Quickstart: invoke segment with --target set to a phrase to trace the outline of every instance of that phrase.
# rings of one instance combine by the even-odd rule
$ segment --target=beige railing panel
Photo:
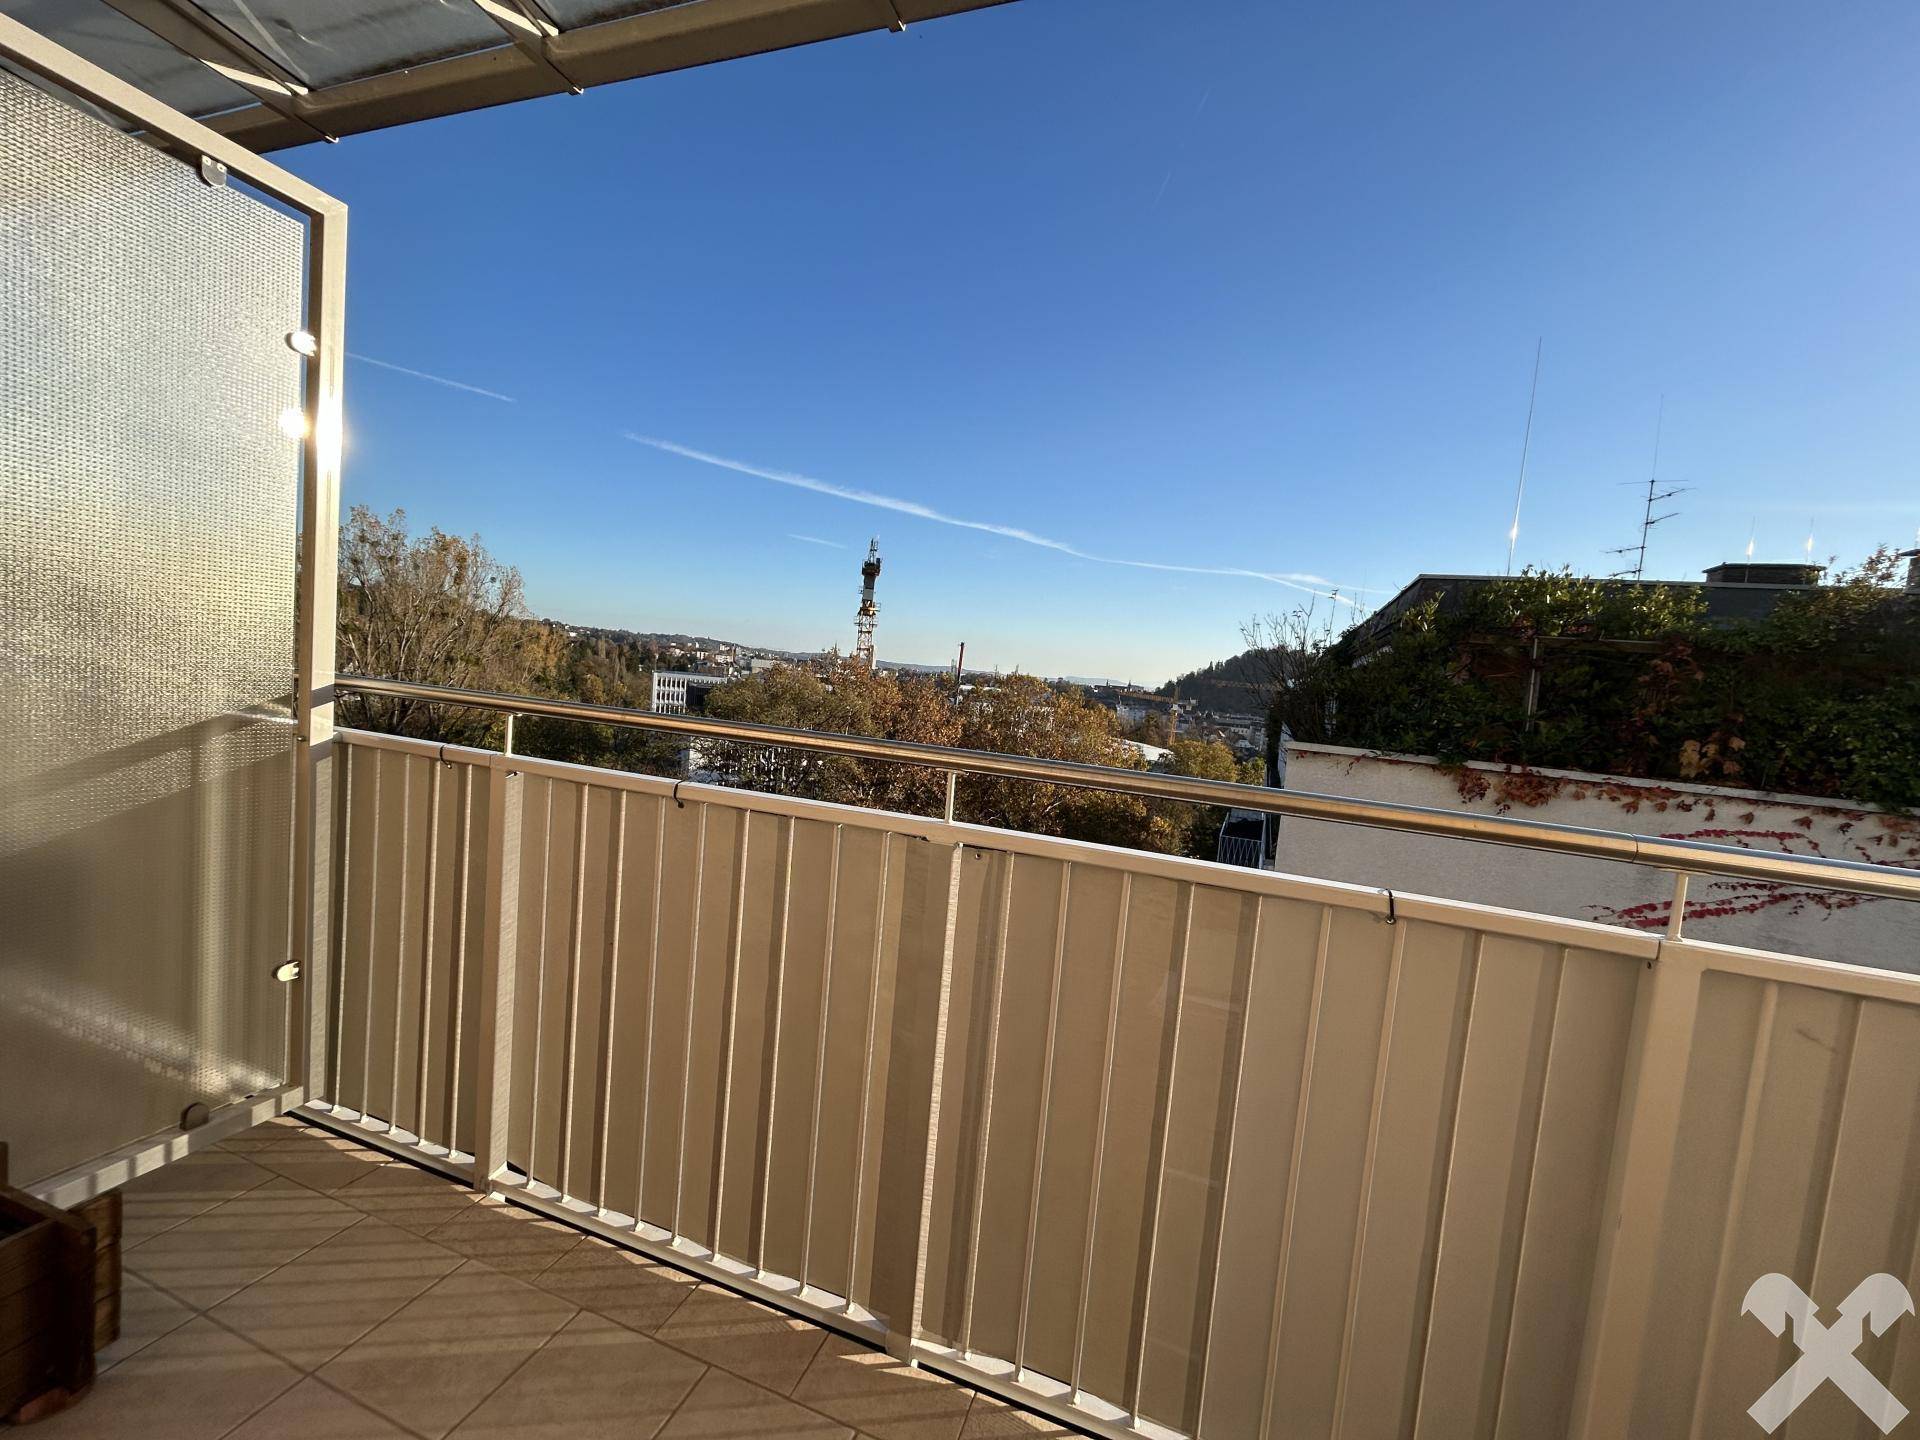
[[[1301,1058],[1307,1099],[1296,1115],[1291,1142],[1297,1159],[1283,1194],[1269,1200],[1281,1218],[1283,1248],[1276,1288],[1275,1348],[1263,1402],[1270,1434],[1330,1425],[1335,1406],[1344,1336],[1333,1318],[1345,1315],[1368,1176],[1368,1136],[1385,1019],[1404,932],[1365,915],[1336,910],[1331,915],[1327,962],[1309,1033],[1310,1051]]]
[[[1028,1232],[1042,1114],[1045,1055],[1052,1019],[1055,964],[1063,938],[1070,866],[1053,860],[1018,855],[1005,857],[987,921],[997,932],[990,951],[993,976],[986,1011],[972,1017],[988,1039],[981,1066],[968,1077],[981,1098],[970,1225],[970,1279],[958,1340],[975,1353],[1012,1357],[1018,1354],[1022,1303],[1028,1271]]]
[[[1497,1423],[1490,1432],[1515,1439],[1566,1432],[1571,1401],[1569,1380],[1578,1367],[1614,1128],[1642,967],[1616,955],[1572,948],[1564,952],[1536,1127],[1504,1348],[1495,1377]]]
[[[789,835],[782,958],[776,977],[773,1024],[778,1041],[771,1054],[769,1083],[762,1244],[754,1257],[763,1270],[796,1277],[803,1273],[807,1256],[808,1198],[816,1170],[818,1084],[832,979],[832,953],[842,833],[837,825],[795,819]]]
[[[1052,1009],[1054,1032],[1052,1071],[1047,1090],[1043,1159],[1030,1247],[1025,1361],[1034,1371],[1058,1377],[1071,1377],[1081,1318],[1082,1278],[1090,1226],[1102,1093],[1109,1064],[1108,1027],[1115,976],[1115,942],[1129,885],[1124,871],[1078,864],[1071,869],[1067,918]]]
[[[1828,1313],[1867,1275],[1884,1271],[1920,1287],[1915,1227],[1920,1224],[1920,1007],[1753,976],[1716,973],[1705,974],[1660,1252],[1659,1279],[1647,1328],[1635,1414],[1640,1423],[1684,1417],[1697,1435],[1737,1435],[1752,1424],[1744,1412],[1792,1362],[1792,1346],[1738,1311],[1754,1279],[1773,1271],[1794,1277]],[[1831,1386],[1806,1399],[1782,1432],[1791,1436],[1862,1434],[1863,1417]],[[1913,1342],[1896,1331],[1863,1342],[1859,1358],[1900,1390],[1900,1347]]]
[[[1348,1436],[1735,1435],[1794,1352],[1738,1310],[1747,1285],[1768,1270],[1799,1277],[1827,1307],[1879,1269],[1920,1284],[1920,981],[1783,957],[1022,835],[353,735],[336,780],[337,909],[332,1102],[460,1164],[490,1093],[504,1097],[511,1144],[493,1186],[1060,1413],[1109,1435]],[[486,993],[488,805],[518,794],[518,876],[505,894],[513,985]],[[1868,1367],[1909,1393],[1920,1387],[1920,1337],[1896,1329],[1861,1346]],[[1824,1391],[1787,1424],[1787,1436],[1867,1433]],[[483,1017],[511,1016],[503,1086],[481,1085]]]
[[[1179,981],[1177,1026],[1167,1071],[1169,1084],[1146,1304],[1139,1411],[1189,1429],[1194,1424],[1219,1254],[1219,1222],[1233,1122],[1245,1001],[1259,933],[1260,901],[1256,895],[1195,885],[1191,890]]]
[[[594,1171],[591,1199],[600,1207],[631,1216],[637,1213],[643,1143],[650,1117],[650,1064],[655,1051],[651,1026],[659,950],[666,812],[674,808],[668,800],[620,791],[611,798],[608,898],[603,915],[598,987],[598,1047],[593,1061],[599,1124],[593,1139]]]
[[[1156,876],[1135,875],[1132,883],[1119,957],[1119,1003],[1113,1026],[1098,1188],[1092,1202],[1092,1239],[1085,1274],[1084,1334],[1078,1357],[1078,1383],[1088,1392],[1121,1401],[1138,1383],[1135,1360],[1138,1302],[1145,1294],[1152,1197],[1150,1181],[1159,1151],[1162,1070],[1172,1050],[1173,997],[1177,992],[1179,946],[1185,929],[1187,887]]]
[[[336,924],[331,1006],[334,1028],[332,1084],[337,1102],[362,1113],[392,1117],[393,1125],[434,1147],[471,1151],[474,1056],[469,1045],[481,1001],[475,981],[480,913],[473,835],[485,833],[486,794],[473,766],[365,747],[349,747],[335,770]]]
[[[799,1279],[831,1294],[849,1296],[853,1293],[856,1205],[867,1181],[860,1169],[869,1138],[866,1101],[872,1093],[874,1056],[870,1046],[885,977],[880,972],[890,924],[898,930],[897,902],[889,906],[896,877],[891,871],[893,841],[886,833],[845,829],[840,836],[838,873],[834,890],[824,1030],[816,1060],[819,1124],[813,1140],[813,1182],[806,1214],[804,1265]]]
[[[718,1221],[714,1249],[731,1256],[750,1259],[758,1255],[757,1232],[764,1199],[764,1161],[771,1118],[770,1091],[778,1029],[773,1011],[778,996],[792,821],[775,815],[747,814],[743,839],[743,862],[724,1025],[720,1134],[716,1154],[720,1179],[714,1206]]]
[[[1262,901],[1258,944],[1245,1003],[1248,1040],[1242,1055],[1234,1112],[1228,1188],[1221,1222],[1220,1249],[1233,1260],[1220,1268],[1214,1294],[1203,1411],[1205,1427],[1220,1434],[1259,1435],[1273,1347],[1272,1318],[1276,1310],[1289,1216],[1285,1199],[1296,1168],[1295,1146],[1319,998],[1327,972],[1332,912],[1324,906],[1271,898]]]
[[[992,988],[998,969],[1000,927],[1005,881],[1013,857],[1008,853],[969,849],[961,861],[950,965],[950,999],[934,1170],[948,1182],[934,1187],[930,1205],[922,1334],[943,1340],[958,1336],[964,1322],[969,1257],[973,1254],[973,1199],[976,1194],[983,1096],[970,1077],[984,1071]]]

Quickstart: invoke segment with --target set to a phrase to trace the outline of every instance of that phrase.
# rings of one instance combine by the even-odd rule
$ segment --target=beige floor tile
[[[385,1153],[369,1150],[344,1151],[328,1149],[314,1152],[284,1153],[282,1149],[249,1155],[255,1163],[313,1189],[330,1192],[348,1187],[388,1161]]]
[[[326,1138],[329,1132],[303,1121],[292,1115],[283,1115],[220,1141],[219,1148],[236,1153],[243,1154],[284,1145]]]
[[[1032,1437],[1073,1437],[1079,1433],[1049,1418],[1017,1408],[985,1393],[975,1393],[961,1434],[963,1440],[998,1440],[1002,1437],[1013,1437],[1017,1440],[1028,1440]]]
[[[588,1237],[532,1279],[531,1283],[636,1330],[651,1334],[667,1321],[698,1284],[689,1274],[657,1263],[633,1251]]]
[[[388,1164],[390,1157],[384,1152],[331,1132],[298,1130],[277,1127],[261,1138],[258,1129],[229,1144],[243,1146],[240,1152],[253,1163],[315,1189],[326,1191],[349,1185],[373,1169]]]
[[[348,1185],[331,1192],[338,1199],[395,1226],[425,1235],[466,1211],[480,1199],[478,1192],[460,1183],[406,1162],[391,1162],[368,1171]]]
[[[455,1431],[456,1440],[646,1440],[657,1432],[705,1372],[705,1365],[598,1315],[579,1314],[503,1384]]]
[[[330,1384],[423,1436],[444,1436],[571,1318],[577,1309],[561,1299],[470,1261],[408,1304],[323,1367],[319,1374]]]
[[[315,1379],[307,1377],[232,1432],[228,1440],[408,1440],[406,1431]]]
[[[121,1187],[124,1198],[164,1194],[189,1194],[206,1196],[216,1202],[230,1199],[271,1179],[271,1174],[265,1173],[244,1156],[228,1153],[216,1148],[194,1152],[136,1177]]]
[[[465,1209],[430,1234],[434,1241],[502,1272],[530,1279],[581,1243],[582,1233],[558,1222],[547,1220],[519,1207],[489,1199]]]
[[[218,1304],[211,1312],[217,1320],[304,1370],[317,1368],[462,1264],[462,1258],[423,1238],[366,1216],[358,1222]]]
[[[745,1299],[723,1288],[702,1284],[656,1332],[663,1341],[783,1394],[791,1393],[819,1349],[826,1332],[808,1322]]]
[[[91,1393],[75,1406],[20,1433],[45,1440],[215,1440],[299,1381],[299,1372],[203,1317],[197,1317],[126,1359],[98,1379]]]
[[[207,1309],[360,1219],[358,1211],[285,1179],[276,1178],[126,1250],[125,1268],[198,1309]]]
[[[882,1440],[957,1440],[974,1393],[946,1379],[841,1336],[828,1335],[818,1355],[793,1393],[795,1398]]]
[[[138,1275],[127,1273],[122,1276],[119,1334],[115,1341],[95,1352],[96,1374],[102,1374],[192,1319],[196,1312],[180,1301],[142,1280]]]
[[[779,1437],[783,1440],[849,1440],[850,1428],[800,1406],[768,1390],[720,1370],[709,1370],[660,1434],[662,1440],[759,1440],[763,1437]]]
[[[255,1165],[243,1156],[215,1149],[192,1154],[138,1177],[121,1187],[123,1204],[122,1245],[131,1247],[274,1179],[274,1172]]]

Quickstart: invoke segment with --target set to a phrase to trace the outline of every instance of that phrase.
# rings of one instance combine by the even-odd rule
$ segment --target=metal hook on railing
[[[679,796],[679,790],[685,779],[676,779],[673,783],[670,796],[677,808],[684,808],[684,803]]]
[[[1397,913],[1395,892],[1390,888],[1385,888],[1383,892],[1387,900],[1387,912],[1383,918],[1386,925],[1397,925]]]

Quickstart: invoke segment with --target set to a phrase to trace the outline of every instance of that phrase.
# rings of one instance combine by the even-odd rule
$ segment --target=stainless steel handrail
[[[668,715],[560,699],[499,694],[344,674],[336,678],[336,691],[372,697],[401,699],[791,748],[815,753],[919,765],[942,770],[1060,784],[1178,802],[1250,810],[1409,833],[1428,834],[1640,865],[1672,872],[1730,876],[1897,899],[1920,900],[1920,871],[1819,857],[1811,857],[1377,801],[1065,761],[685,715]]]

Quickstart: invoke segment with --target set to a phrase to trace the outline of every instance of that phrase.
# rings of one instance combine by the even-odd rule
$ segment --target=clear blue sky
[[[1233,0],[1191,15],[1164,0],[1023,0],[979,14],[284,152],[284,161],[351,204],[350,351],[513,398],[510,402],[351,361],[346,497],[484,540],[525,573],[535,610],[567,621],[716,634],[785,647],[850,646],[860,552],[882,538],[881,656],[939,663],[964,639],[970,664],[1151,681],[1238,650],[1242,620],[1311,598],[1267,575],[1378,600],[1416,574],[1502,568],[1536,336],[1545,344],[1518,561],[1604,573],[1635,535],[1661,394],[1667,398],[1661,477],[1695,487],[1653,537],[1648,573],[1685,577],[1756,542],[1758,558],[1800,558],[1811,520],[1817,558],[1913,541],[1920,512],[1920,8],[1911,4],[1305,5]],[[828,492],[864,491],[988,528],[966,528]]]

